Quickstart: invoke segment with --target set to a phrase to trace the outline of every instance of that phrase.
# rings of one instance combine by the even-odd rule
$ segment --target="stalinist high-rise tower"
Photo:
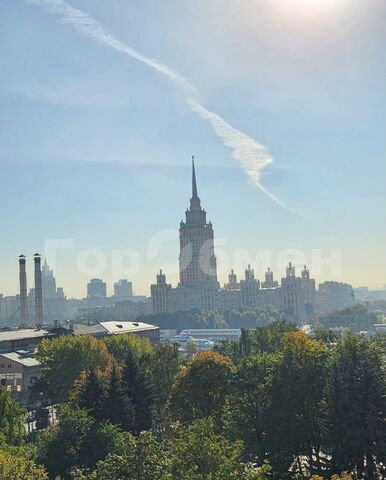
[[[190,208],[186,210],[185,215],[186,219],[180,223],[179,235],[180,239],[180,252],[179,259],[180,281],[180,287],[203,288],[218,287],[217,278],[217,273],[216,258],[214,253],[213,230],[211,222],[206,222],[206,214],[205,210],[201,208],[200,199],[198,196],[194,163],[194,157],[192,160],[192,197],[190,201]]]
[[[262,284],[255,276],[253,268],[249,265],[245,272],[245,279],[238,281],[235,272],[231,271],[228,284],[221,288],[217,280],[217,272],[216,259],[214,252],[214,234],[212,224],[206,220],[206,212],[202,207],[198,196],[194,160],[192,164],[192,195],[190,201],[190,206],[185,213],[185,221],[181,221],[179,232],[180,244],[179,267],[179,285],[175,288],[167,282],[165,273],[161,270],[156,277],[156,283],[151,285],[152,310],[154,314],[209,310],[228,311],[234,309],[248,309],[263,305],[270,305],[284,314],[301,323],[314,311],[315,297],[315,281],[309,277],[309,271],[305,268],[302,273],[302,278],[296,277],[294,267],[290,264],[288,268],[286,277],[282,279],[281,285],[274,281],[273,274],[269,267]]]

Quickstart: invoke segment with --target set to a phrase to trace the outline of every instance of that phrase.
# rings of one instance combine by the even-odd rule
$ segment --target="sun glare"
[[[293,15],[319,16],[325,14],[337,14],[347,2],[347,0],[270,0],[274,8],[286,14]]]

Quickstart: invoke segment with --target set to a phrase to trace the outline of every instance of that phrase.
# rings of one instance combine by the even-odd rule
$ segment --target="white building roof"
[[[117,321],[107,321],[105,322],[100,322],[100,324],[108,333],[112,335],[126,333],[133,333],[138,331],[153,330],[159,328],[153,325],[141,322],[137,322],[123,321],[125,322]]]
[[[11,341],[27,339],[31,339],[44,337],[50,335],[50,332],[45,330],[29,329],[20,329],[18,330],[10,330],[0,331],[0,342],[7,341]]]
[[[92,335],[105,334],[106,330],[99,324],[91,325],[78,324],[74,324],[72,328],[73,331],[75,335]]]
[[[31,367],[40,365],[40,363],[35,357],[23,355],[17,352],[8,352],[10,353],[6,353],[0,354],[0,358],[5,358],[11,360],[24,366]]]

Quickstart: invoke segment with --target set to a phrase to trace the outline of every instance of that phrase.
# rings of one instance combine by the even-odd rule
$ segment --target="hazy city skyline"
[[[304,253],[306,264],[312,263],[312,250],[320,250],[327,258],[333,249],[341,251],[341,273],[335,274],[328,269],[314,276],[318,282],[329,279],[383,289],[386,277],[385,228],[385,165],[384,52],[386,7],[382,1],[361,2],[354,0],[329,1],[314,14],[306,8],[289,11],[277,0],[235,2],[171,2],[164,6],[156,2],[109,2],[109,10],[86,0],[69,3],[94,18],[118,40],[185,77],[200,93],[200,101],[238,133],[212,119],[202,122],[186,104],[186,96],[167,82],[151,67],[98,44],[37,6],[56,2],[5,2],[0,6],[2,71],[0,82],[1,128],[0,175],[2,179],[0,211],[5,227],[2,236],[0,292],[11,296],[17,292],[17,255],[28,254],[30,277],[33,252],[43,253],[47,239],[72,239],[74,248],[60,250],[54,274],[68,296],[85,296],[86,284],[91,276],[82,275],[77,266],[78,253],[92,247],[104,252],[108,264],[100,277],[107,281],[109,293],[118,278],[111,274],[111,251],[128,248],[137,250],[141,263],[137,273],[127,277],[137,294],[147,294],[159,267],[176,262],[178,239],[163,242],[157,255],[149,254],[149,242],[174,237],[190,198],[190,155],[195,154],[201,201],[215,227],[215,240],[226,240],[224,245],[215,246],[221,283],[225,281],[229,268],[234,268],[240,276],[245,265],[235,265],[235,250],[249,251],[252,265],[258,250],[272,250],[272,268],[278,278],[282,274],[275,262],[280,251],[293,248]],[[229,142],[237,134],[268,148],[266,163],[249,174],[247,157],[231,159],[244,144]],[[291,210],[284,209],[256,188],[261,176],[261,186]],[[216,250],[224,250],[230,260],[225,269]],[[256,276],[262,278],[264,269],[256,268]],[[177,271],[167,279],[176,284]]]

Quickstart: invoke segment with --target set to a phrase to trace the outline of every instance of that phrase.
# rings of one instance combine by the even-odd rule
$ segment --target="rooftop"
[[[106,322],[101,322],[100,325],[110,334],[130,333],[138,331],[151,330],[157,329],[158,327],[153,325],[141,322],[135,322],[126,321],[122,322],[118,321],[108,321]]]
[[[141,322],[132,321],[105,321],[94,325],[74,324],[73,327],[73,331],[75,335],[98,335],[102,336],[107,335],[113,335],[125,333],[132,333],[149,330],[153,330],[159,328],[153,325]]]
[[[0,354],[0,357],[6,358],[20,364],[24,366],[29,367],[39,366],[40,362],[34,357],[30,354],[25,354],[18,352],[11,352],[7,353],[4,353]]]
[[[51,335],[49,331],[40,329],[19,329],[17,330],[0,330],[0,342],[9,341],[21,340],[26,339],[30,339],[46,337]]]

